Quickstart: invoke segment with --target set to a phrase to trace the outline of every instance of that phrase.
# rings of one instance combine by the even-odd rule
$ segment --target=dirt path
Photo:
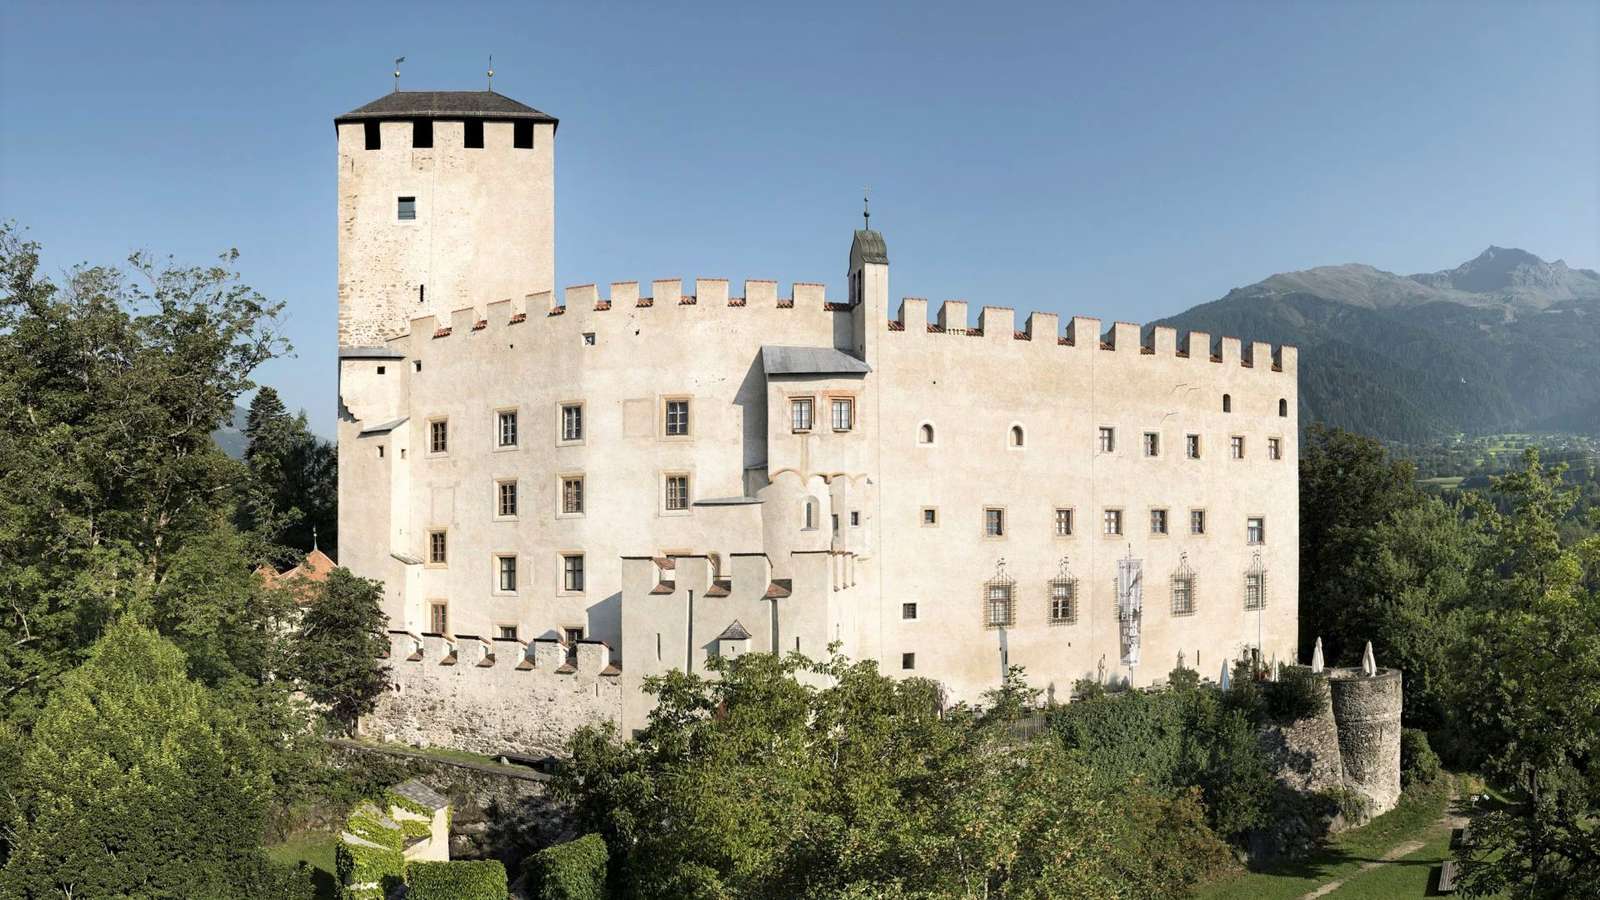
[[[1317,900],[1337,890],[1351,880],[1358,878],[1371,870],[1391,863],[1415,852],[1426,846],[1426,840],[1410,840],[1392,847],[1378,860],[1365,863],[1354,872],[1344,877],[1324,884],[1312,891],[1301,896],[1298,900]],[[1467,818],[1451,811],[1455,806],[1459,795],[1453,790],[1446,806],[1446,812],[1427,833],[1432,835],[1438,828],[1453,829],[1462,827],[1467,823]]]

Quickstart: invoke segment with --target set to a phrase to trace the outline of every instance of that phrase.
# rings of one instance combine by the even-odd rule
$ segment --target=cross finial
[[[488,84],[488,88],[492,93],[492,80],[495,74],[493,66],[493,56],[491,52],[489,55],[489,64],[487,72]]]
[[[401,72],[400,67],[407,59],[403,56],[394,59],[394,69],[393,76],[395,80],[395,92],[399,92],[399,84]]]
[[[870,186],[863,188],[863,206],[864,230],[870,230],[870,208],[869,204],[870,190]]]
[[[313,529],[313,553],[318,549],[317,528],[314,524]]]

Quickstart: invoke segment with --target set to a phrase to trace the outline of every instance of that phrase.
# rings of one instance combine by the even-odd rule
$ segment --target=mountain
[[[234,406],[231,422],[212,432],[212,439],[227,455],[236,459],[243,459],[247,443],[244,430],[248,412],[245,408]]]
[[[1418,442],[1453,433],[1553,430],[1600,434],[1600,273],[1544,260],[1524,250],[1491,246],[1471,261],[1441,272],[1400,275],[1357,263],[1278,274],[1154,324],[1299,346],[1301,422],[1319,421],[1397,441]]]

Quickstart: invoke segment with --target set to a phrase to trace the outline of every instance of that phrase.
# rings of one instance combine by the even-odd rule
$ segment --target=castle
[[[702,671],[708,657],[777,650],[876,659],[886,673],[937,679],[952,700],[976,700],[1015,665],[1062,700],[1082,677],[1152,684],[1181,661],[1208,674],[1242,654],[1292,661],[1297,641],[1297,391],[1295,348],[1083,318],[986,306],[972,316],[963,301],[890,300],[888,246],[876,230],[853,232],[843,299],[827,300],[821,283],[746,281],[738,295],[717,278],[554,288],[554,149],[558,120],[494,92],[394,92],[338,118],[340,560],[358,574],[384,581],[399,692],[380,709],[380,727],[406,738],[547,748],[584,720],[638,727],[650,709],[641,680],[674,668]]]

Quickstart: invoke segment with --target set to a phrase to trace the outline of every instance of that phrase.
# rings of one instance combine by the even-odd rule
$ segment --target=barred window
[[[668,400],[665,406],[665,433],[670,436],[681,436],[689,434],[689,400]]]
[[[668,475],[665,480],[665,505],[667,510],[687,510],[689,506],[689,479],[687,475]]]
[[[850,431],[853,426],[853,399],[847,398],[836,398],[831,401],[832,421],[832,428],[836,431]]]
[[[1196,599],[1195,594],[1196,578],[1195,574],[1188,564],[1186,554],[1180,556],[1178,568],[1174,571],[1171,581],[1171,611],[1174,616],[1185,616],[1194,614],[1196,607]]]
[[[1244,608],[1248,610],[1263,610],[1266,605],[1266,574],[1260,552],[1255,552],[1252,557],[1252,563],[1245,575],[1245,585]]]
[[[517,558],[513,556],[498,556],[497,561],[497,589],[502,592],[515,592],[517,588]]]
[[[437,420],[430,422],[430,453],[444,453],[448,451],[448,420]]]
[[[570,592],[582,592],[584,588],[584,556],[580,554],[563,555],[563,590]]]
[[[810,432],[813,427],[813,399],[809,398],[796,398],[791,401],[792,432]]]
[[[502,517],[514,517],[518,515],[518,481],[512,480],[499,482],[497,486],[497,514]]]
[[[902,604],[902,618],[905,620],[914,620],[918,619],[918,604],[915,602],[906,602]]]
[[[515,447],[518,442],[518,413],[514,411],[502,411],[497,414],[497,442],[499,447]]]
[[[445,564],[447,560],[447,534],[444,530],[430,532],[429,561],[434,564]]]
[[[1004,559],[998,562],[995,575],[985,583],[983,590],[985,627],[991,628],[1008,627],[1014,624],[1014,604],[1015,580],[1006,574]]]
[[[561,408],[561,441],[578,441],[583,439],[583,409],[581,404],[564,404]]]
[[[568,477],[562,479],[562,514],[567,515],[579,515],[584,513],[584,479],[580,477]]]

